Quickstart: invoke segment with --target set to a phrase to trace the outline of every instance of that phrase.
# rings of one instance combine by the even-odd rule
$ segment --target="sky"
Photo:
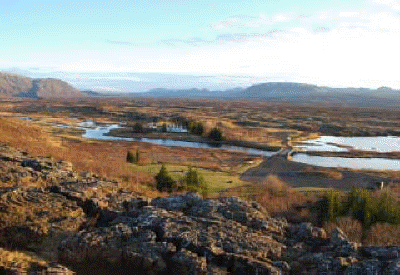
[[[400,89],[400,80],[396,68],[400,61],[399,47],[400,37],[400,0],[335,0],[317,1],[305,0],[203,1],[175,0],[153,1],[117,0],[113,1],[85,0],[0,0],[0,70],[14,72],[33,77],[55,77],[60,78],[82,89],[116,92],[137,92],[159,87],[172,88],[205,88],[214,90],[248,86],[262,82],[298,82],[335,87],[363,87],[376,88],[384,86]]]

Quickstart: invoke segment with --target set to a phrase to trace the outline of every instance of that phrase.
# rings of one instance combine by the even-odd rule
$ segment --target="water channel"
[[[363,150],[374,150],[380,152],[389,152],[400,151],[400,138],[396,137],[367,137],[357,138],[323,136],[315,140],[312,140],[300,147],[308,151],[345,151],[351,148],[355,148]],[[293,161],[324,167],[339,167],[357,169],[386,170],[400,170],[400,160],[380,158],[355,158],[333,157],[312,156],[302,153],[293,156]],[[83,137],[100,140],[119,141],[129,141],[144,142],[158,145],[171,146],[176,146],[202,148],[216,148],[209,144],[197,142],[179,141],[168,139],[132,138],[110,136],[106,135],[113,129],[123,127],[117,124],[98,127],[90,122],[82,127],[85,131]],[[236,146],[223,145],[217,149],[242,152],[269,157],[275,154],[275,152],[262,150],[253,148],[248,148]]]
[[[333,152],[347,151],[351,149],[380,152],[400,152],[400,137],[387,136],[375,137],[346,137],[322,136],[316,139],[308,141],[298,146],[304,151],[335,151]],[[110,130],[124,127],[118,124],[114,124],[105,126],[98,126],[91,120],[80,123],[78,127],[84,131],[83,137],[92,139],[114,141],[127,141],[144,142],[158,145],[169,146],[175,146],[201,148],[210,148],[241,152],[268,157],[272,156],[277,153],[275,152],[237,146],[223,145],[217,148],[207,143],[182,141],[167,139],[135,138],[108,136]],[[376,158],[355,158],[333,157],[313,156],[302,153],[298,153],[293,156],[293,161],[324,167],[338,167],[356,169],[381,170],[400,170],[400,159]],[[175,129],[171,132],[186,132],[185,129]],[[69,125],[55,125],[58,127],[73,127]],[[33,120],[29,117],[23,117],[24,120]]]
[[[100,140],[119,141],[130,141],[151,143],[151,144],[167,146],[176,146],[198,148],[213,148],[242,152],[250,154],[259,155],[267,157],[272,156],[275,152],[263,150],[252,148],[241,147],[239,146],[223,145],[216,147],[207,143],[198,142],[180,141],[168,139],[135,138],[118,137],[106,135],[113,129],[121,128],[120,125],[115,124],[111,125],[102,127],[92,127],[88,128],[86,127],[82,127],[85,131],[83,137],[87,138]]]

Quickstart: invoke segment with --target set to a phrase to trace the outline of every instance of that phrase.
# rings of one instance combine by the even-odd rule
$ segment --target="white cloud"
[[[237,17],[232,17],[217,23],[211,26],[213,30],[222,30],[229,29],[233,27],[235,27],[241,24],[241,19]]]
[[[373,2],[378,4],[385,5],[395,10],[400,10],[400,2],[395,0],[373,0]]]
[[[359,12],[340,12],[339,15],[339,17],[355,17],[359,15]]]
[[[89,77],[90,79],[107,80],[123,80],[135,82],[139,82],[143,80],[137,77],[133,77],[115,76],[97,76],[95,77]]]
[[[121,92],[122,90],[118,88],[105,86],[93,86],[92,89],[96,91],[107,92]]]
[[[291,14],[278,14],[271,16],[263,13],[256,17],[254,16],[240,16],[230,17],[215,24],[210,27],[214,30],[229,30],[237,28],[244,28],[242,27],[251,28],[255,28],[267,26],[270,26],[274,24],[292,21],[293,19]]]

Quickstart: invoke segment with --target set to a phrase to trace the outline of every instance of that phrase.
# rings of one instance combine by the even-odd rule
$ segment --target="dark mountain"
[[[297,83],[283,82],[285,83],[277,82],[272,82],[270,83],[265,83],[254,85],[244,90],[230,96],[236,97],[254,99],[261,99],[278,98],[287,97],[289,98],[306,97],[310,96],[324,92],[318,86],[307,84]]]
[[[41,98],[64,98],[81,97],[86,96],[78,90],[67,83],[58,79],[47,78],[45,79],[34,79],[27,77],[21,76],[16,74],[4,73],[0,73],[0,97],[18,97]]]
[[[347,105],[368,106],[386,106],[384,105],[397,106],[400,104],[400,91],[385,87],[377,88],[379,89],[357,88],[338,88],[324,87],[308,84],[284,82],[273,82],[254,85],[236,93],[230,94],[230,97],[238,99],[247,99],[265,101],[281,102],[304,103],[312,103],[335,104]]]

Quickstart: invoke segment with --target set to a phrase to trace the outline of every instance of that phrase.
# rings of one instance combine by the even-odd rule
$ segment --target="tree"
[[[134,156],[132,152],[128,150],[127,153],[126,157],[126,161],[129,163],[134,163],[135,161],[135,160]]]
[[[400,224],[400,210],[393,196],[387,192],[384,192],[381,196],[377,206],[377,220],[380,222],[385,222],[393,224]]]
[[[346,215],[360,222],[362,226],[362,233],[361,242],[364,243],[371,229],[376,223],[380,222],[394,224],[400,224],[400,209],[399,205],[391,195],[387,193],[383,193],[379,198],[372,196],[371,193],[364,189],[358,188],[353,188],[348,195],[346,201],[343,201],[338,193],[334,191],[327,192],[317,205],[319,212],[319,221],[336,221],[338,217]]]
[[[129,163],[135,163],[139,162],[140,157],[140,153],[139,150],[136,150],[135,156],[129,149],[127,152],[126,159],[126,161]]]
[[[347,201],[347,209],[348,213],[355,219],[362,223],[362,235],[361,242],[364,243],[372,226],[377,222],[377,209],[376,200],[372,198],[372,197],[367,190],[359,188],[353,188],[350,192]]]
[[[191,122],[190,128],[190,132],[196,135],[200,136],[202,135],[204,131],[204,127],[202,123],[200,122],[193,122],[192,124]]]
[[[199,193],[205,196],[208,194],[208,188],[204,181],[204,178],[198,174],[198,172],[190,167],[189,168],[183,179],[183,182],[186,187],[188,191],[193,192]]]
[[[134,133],[143,133],[144,131],[143,125],[141,123],[137,122],[138,123],[135,123],[132,129]]]
[[[330,190],[326,192],[322,198],[318,203],[318,219],[321,225],[323,221],[326,221],[335,222],[339,217],[344,215],[345,211],[342,198],[338,191]]]
[[[223,140],[223,136],[221,130],[218,128],[213,128],[209,134],[208,137],[209,139],[215,142],[221,142]]]
[[[160,191],[161,192],[172,192],[172,190],[175,184],[175,182],[172,178],[168,173],[167,169],[166,169],[165,165],[162,165],[160,170],[158,174],[155,176],[156,184],[156,189]]]
[[[138,149],[136,151],[136,162],[137,164],[140,160],[140,153]]]
[[[161,128],[161,132],[166,133],[167,131],[167,124],[165,123],[163,123]]]

